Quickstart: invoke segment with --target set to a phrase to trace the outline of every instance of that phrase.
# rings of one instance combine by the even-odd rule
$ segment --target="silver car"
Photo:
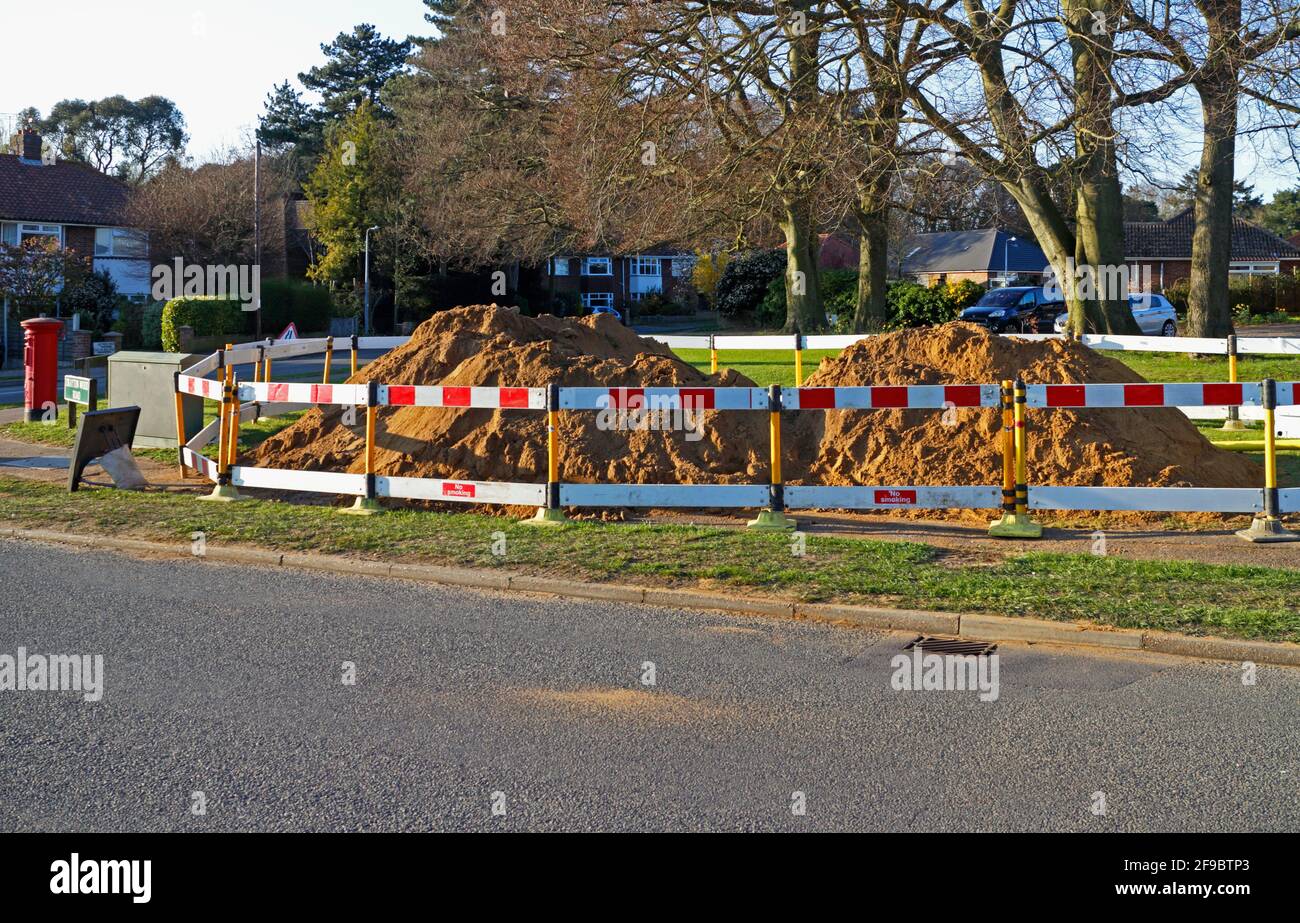
[[[1129,304],[1140,329],[1143,334],[1173,337],[1177,335],[1177,321],[1175,309],[1165,296],[1158,294],[1143,293],[1129,295]],[[1055,328],[1056,333],[1064,333],[1068,319],[1068,314],[1062,314],[1056,319]]]

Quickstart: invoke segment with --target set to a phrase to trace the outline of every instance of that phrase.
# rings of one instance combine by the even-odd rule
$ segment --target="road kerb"
[[[1238,662],[1245,661],[1296,666],[1300,666],[1300,645],[1270,642],[1258,642],[1213,638],[1203,638],[1159,632],[1145,632],[1143,639],[1143,649],[1154,652],[1184,656]]]
[[[564,597],[785,617],[805,617],[850,622],[864,627],[953,635],[981,641],[1021,641],[1151,652],[1200,659],[1300,666],[1300,644],[1197,637],[1159,632],[1099,628],[1026,618],[884,609],[874,607],[788,602],[701,591],[607,585],[472,569],[376,562],[331,555],[284,555],[258,548],[208,546],[204,557],[216,561],[273,567],[280,566],[362,576],[389,577],[468,588],[544,593]],[[103,550],[133,551],[182,558],[195,558],[190,546],[104,536],[0,527],[0,536]]]
[[[794,616],[848,622],[865,627],[901,631],[914,631],[922,633],[957,635],[962,615],[909,610],[892,610],[873,607],[808,603],[795,603]]]
[[[1141,650],[1143,645],[1143,632],[1123,629],[1103,630],[1081,626],[1071,623],[1045,621],[1035,619],[965,614],[960,617],[959,633],[962,638],[986,641],[1019,641],[1078,645],[1130,650]]]

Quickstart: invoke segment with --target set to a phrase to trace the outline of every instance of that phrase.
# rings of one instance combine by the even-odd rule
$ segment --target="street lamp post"
[[[364,279],[364,308],[363,321],[366,335],[371,335],[370,274],[370,236],[372,232],[378,231],[380,227],[376,226],[366,229],[365,236]]]
[[[1003,282],[1004,286],[1009,284],[1009,253],[1010,245],[1018,240],[1015,236],[1011,236],[1006,241],[1004,245],[1004,269]]]

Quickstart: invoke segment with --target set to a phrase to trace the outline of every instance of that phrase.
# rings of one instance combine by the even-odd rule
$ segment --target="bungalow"
[[[1006,284],[1014,280],[1027,277],[1034,280],[1043,280],[1048,268],[1047,258],[1032,236],[998,229],[975,230],[916,234],[906,239],[900,249],[899,275],[927,285],[937,281],[955,281],[968,280],[983,284]]]
[[[124,183],[82,164],[42,156],[43,140],[38,132],[29,128],[14,136],[13,153],[0,153],[0,242],[15,246],[35,238],[46,238],[93,260],[94,271],[107,271],[123,295],[139,297],[147,296],[150,289],[150,266],[147,234],[130,228],[127,213],[129,187]]]
[[[538,288],[559,295],[570,293],[578,296],[587,313],[599,308],[614,308],[627,315],[629,306],[634,313],[636,303],[651,295],[671,296],[677,283],[689,280],[694,259],[690,254],[665,248],[634,255],[595,254],[582,256],[555,256],[545,263],[537,280]]]
[[[1131,287],[1137,288],[1149,278],[1154,289],[1161,291],[1191,275],[1192,244],[1195,227],[1194,212],[1190,207],[1166,221],[1125,223],[1126,261],[1130,266]],[[1230,272],[1233,276],[1248,276],[1290,274],[1300,268],[1300,248],[1263,228],[1234,216],[1231,239]]]

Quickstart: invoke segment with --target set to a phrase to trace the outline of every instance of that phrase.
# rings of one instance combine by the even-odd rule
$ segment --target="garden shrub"
[[[166,352],[178,352],[180,346],[179,329],[184,326],[192,327],[195,337],[233,336],[243,334],[246,321],[242,303],[238,301],[208,297],[182,297],[167,302],[162,309],[161,322],[161,345]]]
[[[734,317],[754,316],[767,295],[772,281],[783,279],[786,267],[786,253],[782,250],[763,250],[745,253],[733,259],[727,264],[717,285],[716,298],[716,308],[723,316]],[[782,324],[784,321],[784,310],[782,310]]]

